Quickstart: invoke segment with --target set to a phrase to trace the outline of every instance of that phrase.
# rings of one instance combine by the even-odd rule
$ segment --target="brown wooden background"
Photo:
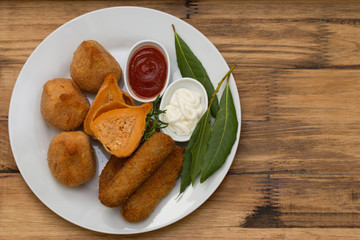
[[[163,1],[0,1],[0,235],[0,239],[176,239],[199,239],[203,238],[226,239],[360,239],[360,5],[359,1]],[[47,35],[66,22],[84,13],[101,8],[124,5],[141,6],[164,11],[180,18],[197,28],[214,43],[230,65],[237,64],[234,74],[241,100],[242,110],[242,127],[241,138],[236,157],[226,178],[212,197],[193,213],[172,225],[152,232],[128,236],[114,236],[94,232],[75,226],[55,214],[40,202],[27,186],[19,172],[11,152],[8,134],[8,109],[12,90],[21,68],[34,49]]]

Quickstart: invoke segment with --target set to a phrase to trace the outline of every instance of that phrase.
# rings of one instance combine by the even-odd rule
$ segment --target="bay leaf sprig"
[[[226,86],[220,100],[219,109],[211,131],[207,149],[202,166],[201,176],[200,181],[202,183],[225,163],[226,159],[229,154],[236,139],[236,135],[238,126],[238,122],[236,114],[236,111],[233,100],[229,85],[229,77],[228,75]]]
[[[174,25],[172,25],[175,37],[175,46],[178,66],[183,77],[190,77],[195,79],[199,81],[204,87],[207,93],[209,103],[211,98],[214,91],[214,87],[205,69],[200,61],[192,51],[185,41],[178,35],[175,29]],[[214,118],[219,108],[218,105],[218,99],[216,95],[215,96],[213,102],[211,106],[211,114]]]
[[[180,194],[192,183],[193,186],[197,177],[201,172],[201,178],[203,178],[203,182],[219,168],[224,163],[223,158],[226,160],[228,153],[221,150],[215,151],[217,156],[215,160],[211,158],[207,159],[209,154],[212,154],[207,152],[213,152],[213,149],[218,149],[220,144],[226,144],[231,146],[225,146],[225,149],[232,148],[233,141],[227,141],[222,138],[220,143],[216,138],[225,133],[230,135],[236,135],[237,124],[235,128],[235,131],[229,132],[229,129],[234,129],[234,121],[223,120],[224,117],[228,117],[227,110],[231,109],[232,112],[236,107],[230,105],[234,105],[233,101],[229,102],[229,98],[233,96],[227,92],[229,76],[237,65],[234,65],[218,84],[211,97],[208,108],[199,121],[196,126],[185,149],[182,172],[181,177]],[[211,128],[210,115],[210,109],[216,95],[225,79],[227,79],[227,86],[224,91],[222,97],[222,111],[219,110],[215,119],[214,126]],[[221,130],[214,131],[215,122],[217,122],[216,127]],[[236,117],[236,111],[231,113],[231,118],[235,112],[235,119]],[[206,170],[203,177],[204,168]],[[231,139],[235,136],[231,136],[230,139]]]

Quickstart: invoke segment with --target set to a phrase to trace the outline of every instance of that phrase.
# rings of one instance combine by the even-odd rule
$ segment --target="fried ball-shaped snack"
[[[134,193],[124,202],[121,209],[121,213],[123,217],[126,221],[133,222],[139,222],[148,218],[161,199],[168,195],[172,188],[175,186],[177,178],[179,177],[181,172],[184,155],[184,149],[181,147],[176,145],[171,153],[163,162],[158,169],[155,170],[150,177],[148,177],[140,187],[136,189]]]
[[[51,126],[60,130],[68,131],[73,130],[80,126],[83,122],[88,111],[90,106],[89,101],[76,84],[72,79],[56,78],[45,83],[42,94],[41,101],[41,113],[45,121]]]
[[[121,75],[122,71],[120,65],[110,53],[101,45],[97,41],[91,40],[82,42],[74,53],[72,62],[70,66],[70,73],[73,80],[79,85],[80,89],[82,89],[92,93],[97,93],[101,86],[107,74],[114,73],[117,79],[121,79]]]
[[[95,176],[96,168],[96,162],[94,152],[88,136],[83,131],[74,131],[72,132],[63,132],[55,136],[50,143],[47,156],[48,165],[52,174],[58,181],[67,186],[78,186],[88,181]]]

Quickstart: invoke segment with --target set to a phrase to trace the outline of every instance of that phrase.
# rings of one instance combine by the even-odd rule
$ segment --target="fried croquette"
[[[119,103],[123,103],[125,107],[128,105],[135,106],[134,102],[130,95],[121,90],[118,85],[118,81],[115,74],[108,74],[105,79],[94,100],[85,118],[83,125],[84,130],[86,134],[95,138],[95,134],[93,132],[90,127],[91,124],[95,118],[96,112],[105,105],[112,102]]]
[[[60,130],[68,131],[73,130],[80,126],[82,124],[87,113],[90,105],[88,100],[76,84],[72,79],[60,78],[56,78],[48,81],[44,84],[43,89],[41,100],[41,113],[44,120],[51,126]]]
[[[146,179],[142,185],[138,188],[135,191],[123,204],[121,209],[121,213],[123,217],[126,221],[133,222],[139,222],[149,217],[151,213],[159,202],[163,198],[168,195],[170,191],[174,186],[181,172],[183,159],[184,155],[184,149],[179,146],[175,146],[173,150],[167,158],[163,162],[158,169],[153,172],[150,177]]]
[[[99,199],[102,204],[109,207],[117,207],[122,203],[146,180],[161,164],[172,151],[175,144],[174,140],[168,135],[161,133],[155,133],[145,142],[144,142],[124,164],[116,174],[110,181],[103,191],[99,193]]]
[[[84,41],[80,44],[75,52],[74,51],[72,62],[70,66],[70,73],[73,80],[79,85],[80,89],[93,93],[97,93],[105,79],[106,75],[111,73],[115,74],[116,78],[120,80],[122,71],[120,65],[112,55],[101,45],[97,41],[91,40],[87,40],[89,41]]]
[[[103,189],[105,189],[107,185],[110,181],[116,174],[128,159],[129,158],[118,158],[113,155],[112,154],[109,160],[103,169],[100,175],[99,180],[99,193],[103,191]]]
[[[67,186],[78,186],[90,180],[95,175],[96,169],[96,162],[94,152],[88,136],[81,131],[75,131],[73,132],[62,132],[55,136],[50,143],[47,156],[48,165],[52,174],[58,181]]]

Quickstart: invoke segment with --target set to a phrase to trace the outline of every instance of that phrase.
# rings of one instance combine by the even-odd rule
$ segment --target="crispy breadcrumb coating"
[[[95,175],[96,169],[96,162],[94,152],[88,136],[83,131],[75,131],[73,132],[62,132],[55,136],[50,143],[47,156],[48,166],[53,176],[60,182],[67,186],[77,186],[90,180]]]

